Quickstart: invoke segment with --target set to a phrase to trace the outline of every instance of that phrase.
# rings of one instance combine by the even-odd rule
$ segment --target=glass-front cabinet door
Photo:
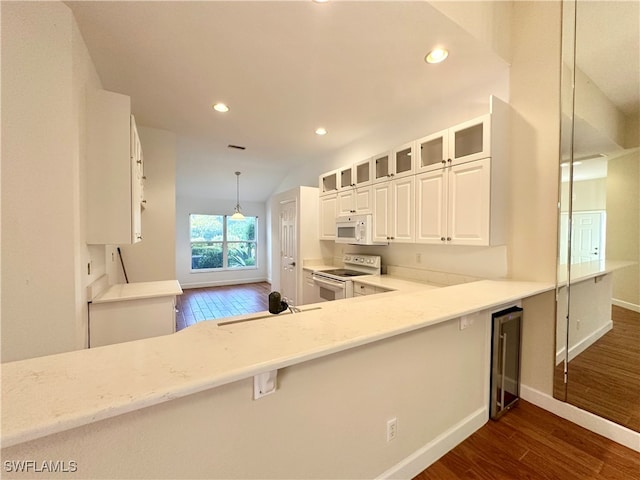
[[[344,167],[338,170],[339,178],[339,189],[343,189],[353,187],[355,186],[354,176],[353,169],[350,165],[349,167]]]
[[[395,177],[403,177],[415,174],[414,164],[415,160],[415,143],[411,142],[395,149],[394,150],[392,156],[393,161],[391,175]]]
[[[354,172],[355,182],[356,187],[361,187],[369,185],[372,183],[372,168],[373,159],[367,159],[362,161],[355,164],[353,168]]]
[[[421,173],[436,170],[447,165],[448,153],[448,130],[441,131],[417,140],[416,155],[416,172]]]
[[[380,154],[373,157],[373,182],[376,183],[389,180],[392,172],[391,167],[391,152],[386,152],[381,154]]]
[[[491,156],[490,145],[490,123],[491,119],[490,115],[485,115],[470,121],[466,122],[449,129],[449,155],[448,157],[453,165],[486,158]]]

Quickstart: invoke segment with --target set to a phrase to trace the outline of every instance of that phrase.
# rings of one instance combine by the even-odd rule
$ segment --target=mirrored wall
[[[638,121],[640,106],[640,2],[565,0],[563,4],[562,101],[558,273],[558,292],[554,397],[636,431],[640,431],[640,212],[640,127]]]

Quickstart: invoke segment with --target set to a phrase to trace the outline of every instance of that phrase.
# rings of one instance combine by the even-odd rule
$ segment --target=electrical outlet
[[[397,418],[395,417],[387,421],[387,442],[389,442],[395,439],[397,435]]]
[[[464,330],[470,326],[474,323],[474,319],[473,315],[467,315],[460,317],[460,324],[459,326],[460,330]]]
[[[421,253],[416,253],[416,263],[420,264],[421,262]]]

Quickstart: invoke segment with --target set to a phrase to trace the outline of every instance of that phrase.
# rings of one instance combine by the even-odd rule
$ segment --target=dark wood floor
[[[271,285],[266,282],[248,284],[190,289],[185,289],[182,295],[178,296],[177,304],[178,312],[176,316],[176,331],[181,330],[202,321],[221,319],[226,317],[268,310],[268,295],[271,291]]]
[[[569,363],[566,400],[573,405],[636,431],[640,431],[640,314],[614,305],[612,311],[613,328],[605,335]],[[554,397],[562,398],[564,387],[562,383],[562,363],[556,368]]]
[[[549,479],[564,480],[609,479],[631,480],[640,479],[640,454],[576,425],[527,402],[520,400],[517,406],[497,421],[490,421],[467,439],[417,476],[413,480],[495,479]]]

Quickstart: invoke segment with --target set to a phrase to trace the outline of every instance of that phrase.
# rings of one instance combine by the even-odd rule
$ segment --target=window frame
[[[247,215],[246,219],[254,219],[255,228],[253,240],[228,240],[228,222],[231,218],[231,215],[221,214],[211,214],[189,213],[189,243],[190,253],[189,257],[190,265],[190,273],[207,273],[227,271],[258,270],[259,266],[258,242],[259,222],[259,217]],[[193,215],[212,217],[222,217],[222,240],[200,241],[193,241],[191,237],[192,219]],[[207,245],[214,243],[222,245],[222,267],[204,268],[193,268],[193,245]],[[250,244],[254,244],[255,260],[255,264],[247,266],[239,266],[229,267],[229,244],[238,244],[236,243]]]

